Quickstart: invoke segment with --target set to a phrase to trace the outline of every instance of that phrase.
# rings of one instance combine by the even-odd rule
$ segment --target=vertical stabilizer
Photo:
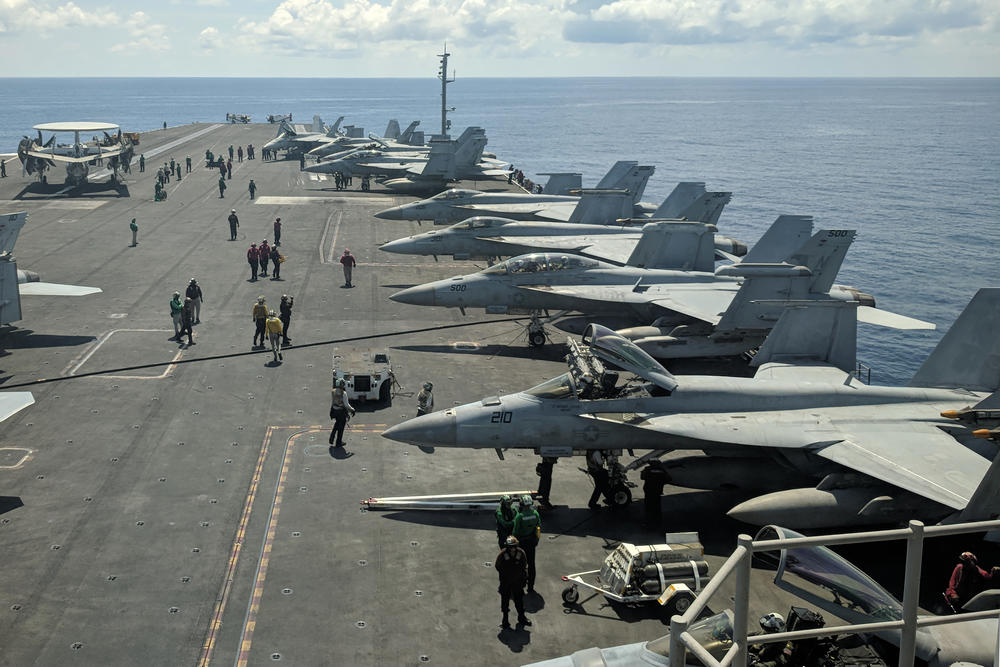
[[[814,276],[809,291],[816,293],[828,293],[834,282],[851,245],[856,236],[856,230],[820,230],[800,248],[785,260],[788,264],[806,266]]]
[[[419,120],[415,120],[408,125],[399,135],[397,142],[404,144],[413,145],[412,143],[414,136],[413,136],[417,126],[419,126],[420,122]]]
[[[681,212],[680,217],[691,222],[701,222],[716,225],[724,208],[731,200],[732,192],[706,192]]]
[[[925,387],[959,388],[974,391],[995,392],[1000,386],[1000,302],[1000,288],[983,288],[978,291],[911,380],[910,386]]]
[[[553,195],[569,195],[572,190],[578,190],[582,188],[582,174],[578,172],[543,172],[538,175],[549,177],[543,188],[543,193]]]
[[[957,516],[954,522],[966,522],[994,520],[1000,517],[1000,453],[994,459],[973,495],[966,506]],[[948,520],[944,523],[951,523],[954,521]]]
[[[714,270],[714,227],[694,222],[672,222],[647,223],[642,229],[642,234],[626,264],[630,266],[653,269],[667,269],[710,272]]]
[[[621,180],[625,178],[630,169],[638,165],[638,161],[618,161],[608,171],[595,187],[595,189],[622,189],[620,185]]]
[[[430,149],[428,155],[428,159],[420,175],[426,177],[443,178],[447,180],[455,180],[455,145],[451,140],[436,135],[429,142]]]
[[[773,263],[782,262],[807,241],[812,233],[813,220],[812,216],[790,215],[780,215],[759,240],[749,251],[742,261],[746,263]]]
[[[462,136],[456,143],[455,152],[455,167],[459,174],[474,167],[481,159],[484,149],[488,142],[485,132],[482,128],[469,128],[477,130],[467,137],[464,132]]]
[[[641,165],[632,166],[618,184],[613,186],[614,189],[626,189],[631,193],[633,204],[637,204],[643,194],[649,179],[655,170],[655,166]]]
[[[632,210],[632,195],[626,190],[581,190],[581,198],[569,218],[568,222],[583,224],[608,224],[619,219],[630,217]]]
[[[400,136],[400,127],[398,121],[395,119],[391,119],[388,123],[387,127],[383,135],[383,138],[388,139],[398,139]]]
[[[857,322],[855,302],[824,300],[787,306],[750,364],[756,368],[766,363],[828,363],[848,373],[854,372],[856,365],[856,338]]]
[[[696,201],[700,197],[706,193],[705,182],[680,182],[657,209],[652,213],[652,218],[661,219],[676,219],[682,217],[682,211]]]
[[[335,122],[329,129],[326,134],[331,137],[339,136],[339,129],[341,124],[344,119],[344,116],[339,116]]]
[[[314,115],[311,130],[313,133],[317,133],[326,132],[327,130],[321,119],[320,115]]]
[[[26,211],[17,213],[0,215],[0,254],[11,253],[15,245],[19,232],[26,222],[27,216]]]

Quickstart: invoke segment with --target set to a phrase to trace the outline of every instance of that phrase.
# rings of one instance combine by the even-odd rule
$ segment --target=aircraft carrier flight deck
[[[68,193],[52,183],[43,191],[10,160],[0,186],[2,213],[29,212],[14,253],[20,265],[53,282],[100,286],[101,294],[68,298],[24,296],[22,320],[0,335],[0,389],[33,392],[36,403],[0,424],[0,664],[7,665],[421,665],[519,665],[571,653],[584,647],[626,644],[665,635],[669,626],[655,606],[613,607],[599,597],[564,606],[562,574],[597,568],[616,542],[657,543],[663,532],[643,530],[641,502],[619,513],[586,507],[592,486],[578,458],[560,458],[538,550],[537,594],[525,597],[531,627],[501,633],[495,561],[497,545],[492,512],[363,511],[360,500],[371,497],[536,489],[535,456],[510,451],[502,462],[493,451],[424,451],[381,438],[382,430],[414,416],[420,384],[433,381],[437,410],[534,385],[565,371],[562,331],[544,348],[529,347],[513,318],[407,306],[387,297],[406,287],[474,270],[482,264],[380,253],[377,245],[433,226],[375,219],[373,213],[412,200],[374,184],[369,192],[335,190],[332,177],[301,172],[298,160],[236,160],[223,199],[218,195],[218,170],[205,168],[205,150],[222,155],[230,145],[260,147],[274,136],[274,124],[192,124],[142,134],[136,153],[146,157],[146,170],[126,175],[128,196],[96,184]],[[332,355],[387,349],[399,386],[391,405],[360,403],[341,450],[328,446]],[[737,495],[668,489],[664,502],[665,531],[699,531],[712,572],[734,548],[737,533],[755,530],[724,517]],[[295,296],[289,347],[278,365],[266,349],[252,349],[251,307],[259,295],[274,309],[283,294]],[[195,277],[205,293],[193,346],[176,342],[167,302]],[[281,280],[251,280],[245,256],[249,243],[271,238],[274,218],[283,221]],[[191,155],[194,170],[167,184],[167,200],[153,202],[156,166]],[[788,610],[788,599],[769,589],[767,573],[758,572],[752,614]],[[352,288],[345,288],[339,258],[346,247],[358,258]],[[516,187],[500,179],[461,183],[459,187],[506,190]],[[229,210],[239,215],[238,241],[229,241]],[[139,246],[131,248],[130,219],[137,221]],[[254,201],[246,189],[251,178],[258,187]]]

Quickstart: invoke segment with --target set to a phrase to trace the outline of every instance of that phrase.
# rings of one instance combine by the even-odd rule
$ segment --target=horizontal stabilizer
[[[5,420],[24,408],[31,405],[35,402],[33,396],[30,392],[2,392],[0,395],[0,422]]]
[[[903,330],[936,330],[936,324],[868,306],[859,306],[857,314],[859,322]]]
[[[780,215],[742,260],[747,263],[771,263],[782,262],[805,243],[812,234],[813,216],[790,215]]]
[[[826,362],[848,373],[856,368],[856,302],[826,300],[802,303],[786,308],[751,363],[754,367],[769,362],[793,363],[798,362]]]
[[[30,282],[20,285],[20,292],[22,296],[82,296],[102,292],[101,288],[74,285],[70,285],[41,282]]]
[[[940,387],[992,392],[1000,388],[1000,323],[1000,288],[983,288],[978,291],[908,384],[915,387]]]

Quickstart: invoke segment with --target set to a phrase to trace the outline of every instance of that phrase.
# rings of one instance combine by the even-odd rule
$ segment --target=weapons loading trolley
[[[664,544],[640,545],[621,543],[606,558],[600,569],[565,575],[561,579],[572,584],[562,591],[562,601],[574,605],[579,599],[579,585],[590,589],[613,601],[629,604],[657,601],[664,609],[666,618],[685,612],[710,578],[708,574],[708,565],[704,558],[704,549],[697,532],[667,533]],[[594,576],[596,583],[586,581],[587,576]]]

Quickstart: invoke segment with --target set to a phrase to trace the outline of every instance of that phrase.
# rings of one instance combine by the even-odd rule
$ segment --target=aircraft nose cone
[[[404,304],[430,306],[435,305],[435,291],[433,287],[429,285],[418,285],[400,291],[389,296],[391,300]]]
[[[407,238],[402,238],[382,244],[379,248],[380,250],[392,253],[403,254],[409,253],[412,245],[412,242]]]
[[[431,446],[454,447],[456,443],[456,424],[454,413],[450,410],[428,414],[403,422],[386,430],[382,433],[383,437],[403,443],[427,447]]]
[[[391,220],[403,220],[402,211],[403,213],[404,207],[402,206],[390,208],[379,212],[375,214],[376,218]]]

